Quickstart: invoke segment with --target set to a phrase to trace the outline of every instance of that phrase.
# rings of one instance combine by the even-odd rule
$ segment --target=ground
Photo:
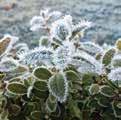
[[[63,12],[68,14],[68,13],[75,17],[75,19],[85,19],[89,20],[93,22],[95,26],[90,30],[88,31],[83,40],[91,40],[96,41],[100,43],[106,42],[112,44],[110,43],[114,43],[117,38],[121,37],[121,0],[0,0],[0,37],[2,37],[5,33],[9,33],[16,36],[20,37],[20,40],[29,43],[29,45],[36,45],[38,40],[40,36],[39,32],[34,32],[30,31],[30,29],[29,22],[32,17],[33,16],[39,14],[40,9],[48,7],[52,8],[54,10],[59,10]]]

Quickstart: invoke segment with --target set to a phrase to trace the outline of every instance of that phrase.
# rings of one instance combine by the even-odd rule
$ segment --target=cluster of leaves
[[[40,37],[39,46],[34,49],[30,50],[25,43],[18,43],[18,38],[13,36],[7,35],[2,39],[0,41],[0,98],[0,119],[5,120],[120,120],[121,118],[121,73],[121,39],[117,40],[115,46],[106,46],[106,45],[102,47],[94,43],[90,42],[80,42],[80,40],[83,36],[86,30],[91,27],[92,23],[84,20],[76,24],[70,15],[62,15],[62,13],[57,11],[52,12],[48,10],[42,10],[39,16],[34,16],[30,23],[31,25],[31,30],[44,29],[48,35]]]

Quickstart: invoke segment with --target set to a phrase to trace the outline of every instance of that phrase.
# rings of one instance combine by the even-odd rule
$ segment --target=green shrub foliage
[[[29,49],[28,45],[24,43],[19,43],[17,37],[13,36],[7,35],[2,39],[0,41],[0,120],[121,120],[121,41],[119,38],[114,46],[108,47],[102,47],[94,43],[90,42],[80,42],[86,30],[92,26],[92,23],[84,20],[79,21],[78,23],[74,23],[74,21],[70,15],[64,15],[58,11],[42,10],[38,16],[33,17],[30,22],[31,30],[35,31],[39,29],[45,31],[46,35],[42,36],[37,47],[33,49]]]

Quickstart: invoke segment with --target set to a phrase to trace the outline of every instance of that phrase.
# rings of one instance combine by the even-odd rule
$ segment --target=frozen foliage
[[[69,66],[68,65],[70,62],[71,64],[71,60],[73,53],[74,55],[75,49],[75,48],[72,42],[71,44],[69,41],[67,41],[62,44],[64,45],[62,45],[55,50],[53,56],[53,62],[56,67],[63,70],[64,69]]]
[[[0,57],[4,56],[5,55],[9,54],[9,53],[13,46],[18,40],[18,37],[12,36],[8,34],[3,35],[5,36],[0,40]]]
[[[38,16],[34,16],[30,22],[32,32],[33,31],[35,31],[41,28],[42,29],[43,28],[44,29],[48,29],[50,27],[50,23],[55,21],[56,20],[60,18],[62,13],[58,11],[56,11],[50,12],[49,9],[42,9],[44,10],[40,11],[40,15]]]
[[[95,55],[103,52],[103,49],[98,45],[94,43],[90,42],[84,42],[83,44],[82,42],[80,49],[81,49],[92,55]]]
[[[12,71],[18,67],[19,63],[15,60],[12,58],[4,58],[0,63],[0,71],[3,72],[8,72]]]
[[[42,47],[37,47],[39,48],[35,48],[34,50],[29,51],[29,53],[27,52],[28,53],[23,53],[19,55],[20,60],[19,60],[21,64],[28,65],[32,67],[35,66],[44,65],[42,64],[46,65],[50,65],[51,63],[52,58],[52,54],[53,54],[51,49]]]
[[[80,51],[80,53],[75,55],[73,58],[75,63],[74,64],[78,67],[78,71],[81,73],[96,73],[101,74],[102,72],[102,66],[95,58],[88,54],[82,51]],[[72,62],[73,64],[73,59]],[[76,62],[77,60],[77,64]]]
[[[120,67],[118,68],[117,68],[113,70],[112,69],[108,76],[109,79],[113,81],[118,81],[116,80],[121,81],[121,67]]]
[[[82,31],[83,27],[85,31],[86,29],[91,27],[92,25],[92,23],[88,21],[85,20],[81,20],[78,24],[73,26],[73,32],[78,32],[79,30],[79,33],[81,29]]]
[[[13,36],[7,35],[2,39],[0,41],[0,108],[0,119],[5,120],[92,120],[96,119],[103,120],[121,120],[121,40],[119,39],[114,46],[106,45],[106,44],[101,47],[97,44],[90,42],[81,42],[80,40],[83,36],[87,29],[91,27],[92,23],[88,21],[82,20],[78,22],[78,24],[75,23],[71,15],[64,15],[58,11],[53,11],[52,13],[50,9],[45,9],[40,11],[40,15],[34,16],[30,22],[31,30],[35,31],[39,29],[44,30],[45,35],[40,37],[39,45],[33,49],[29,49],[28,45],[25,43],[18,43],[17,40],[18,38]]]
[[[58,99],[58,101],[62,102],[61,103],[66,101],[68,92],[68,82],[64,74],[62,73],[58,73],[54,75],[49,79],[48,86],[50,93]]]
[[[50,30],[51,37],[54,38],[55,38],[61,41],[62,40],[66,40],[70,38],[72,34],[72,20],[71,16],[67,15],[66,16],[65,15],[63,19],[60,19],[56,21],[54,23],[53,22],[51,27],[53,28]]]
[[[111,62],[112,66],[113,67],[115,68],[116,67],[121,67],[121,54],[118,54],[114,56],[112,60],[112,64]]]

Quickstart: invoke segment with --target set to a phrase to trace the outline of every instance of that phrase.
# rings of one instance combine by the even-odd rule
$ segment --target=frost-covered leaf
[[[108,50],[107,50],[104,55],[102,59],[102,63],[106,66],[108,66],[111,62],[111,61],[114,56],[116,52],[117,51],[113,48],[112,48]]]
[[[31,116],[32,120],[36,120],[41,118],[41,111],[33,111],[32,113],[31,111]]]
[[[121,50],[121,38],[119,38],[116,42],[116,47],[120,52]]]
[[[47,82],[40,80],[36,80],[38,81],[35,81],[33,86],[34,86],[35,89],[42,91],[47,91],[48,90],[47,83]]]
[[[68,42],[70,41],[65,41],[62,46],[58,47],[54,52],[53,57],[53,62],[56,67],[60,69],[62,69],[66,68],[71,61],[72,54],[73,54],[75,49],[73,43]]]
[[[49,79],[48,86],[50,93],[57,98],[57,100],[61,102],[65,102],[67,98],[68,90],[68,83],[64,74],[62,73],[57,73],[54,75]]]
[[[70,38],[72,34],[72,28],[71,21],[72,23],[71,18],[72,20],[71,16],[67,16],[69,15],[66,16],[62,19],[60,19],[56,21],[53,23],[52,24],[50,32],[52,38],[56,38],[61,41],[63,41]]]
[[[94,95],[98,93],[99,93],[99,85],[97,84],[92,84],[89,89],[89,93],[92,95]]]
[[[112,67],[117,68],[117,67],[121,67],[121,55],[119,54],[117,55],[115,55],[112,60],[111,63]]]
[[[74,25],[73,26],[73,33],[77,33],[83,30],[91,27],[92,25],[92,23],[88,21],[84,20],[81,20],[78,24]]]
[[[81,51],[79,52],[81,53],[73,55],[73,60],[72,58],[71,64],[76,66],[77,67],[79,72],[82,73],[86,74],[87,73],[96,73],[101,74],[102,72],[102,65],[93,57],[85,52]]]
[[[121,81],[121,67],[117,68],[112,70],[111,71],[108,75],[108,79],[114,81]]]
[[[116,118],[121,118],[121,113],[120,115],[121,111],[121,110],[118,106],[118,104],[121,102],[119,101],[113,101],[112,104],[113,111]]]
[[[109,98],[105,96],[101,96],[101,94],[98,99],[97,97],[98,103],[101,107],[108,107],[110,104]]]
[[[47,68],[43,67],[39,67],[35,68],[35,69],[33,73],[36,78],[43,80],[48,80],[52,75],[52,74]]]
[[[45,90],[46,88],[46,86],[42,85],[41,86],[37,86],[33,87],[32,92],[34,96],[40,99],[47,99],[49,93],[47,93],[49,92]],[[43,86],[44,90],[41,90]]]
[[[39,41],[39,46],[43,46],[48,47],[50,44],[49,38],[46,36],[42,36]]]
[[[22,83],[16,82],[11,82],[13,83],[9,83],[7,86],[7,91],[13,94],[18,95],[23,95],[27,93],[27,89]]]
[[[23,64],[36,67],[37,66],[43,65],[43,64],[47,65],[51,65],[52,58],[53,50],[49,48],[47,49],[48,48],[44,48],[38,47],[40,48],[35,48],[34,50],[30,50],[28,53],[22,54],[19,56],[20,60],[19,60],[21,64]]]
[[[80,81],[80,79],[79,75],[75,72],[71,70],[67,71],[66,70],[66,74],[67,80],[73,82]]]
[[[13,49],[13,52],[16,53],[16,54],[18,58],[19,54],[24,53],[29,51],[29,49],[27,45],[28,44],[22,43],[18,43],[20,44],[15,45]]]
[[[49,15],[48,23],[51,23],[57,20],[62,17],[62,13],[59,11],[52,11],[54,12],[50,12]]]
[[[85,42],[81,44],[80,49],[81,49],[90,54],[91,55],[95,55],[103,52],[103,49],[98,45],[91,42]]]
[[[39,29],[44,27],[45,25],[45,21],[43,17],[41,16],[35,16],[31,19],[30,24],[32,32],[33,31],[35,31]]]
[[[15,104],[12,104],[10,108],[11,110],[11,114],[15,115],[16,116],[20,113],[21,109],[21,107]]]
[[[111,87],[104,85],[102,87],[101,85],[100,92],[101,94],[107,97],[113,97],[114,95],[114,91]]]
[[[18,38],[17,37],[6,34],[6,35],[3,36],[5,37],[0,40],[0,56],[4,55],[2,54],[7,54],[12,48],[14,44],[18,41]]]
[[[120,109],[121,109],[121,101],[119,101],[116,106]]]
[[[12,58],[3,58],[1,62],[0,63],[0,71],[3,72],[9,72],[15,70],[19,65],[18,61],[17,61]]]
[[[51,113],[51,112],[55,112],[57,107],[57,101],[53,102],[50,102],[52,101],[48,98],[46,101],[46,107],[47,111]]]

